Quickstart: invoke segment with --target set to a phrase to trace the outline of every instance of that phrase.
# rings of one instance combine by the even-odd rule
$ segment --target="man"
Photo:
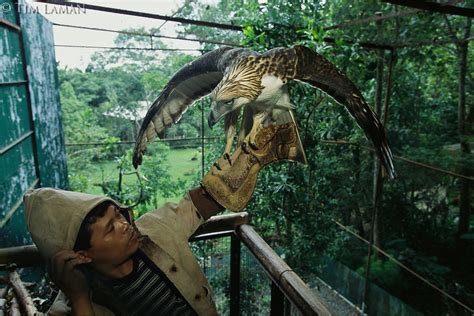
[[[25,194],[26,221],[33,240],[48,263],[48,269],[51,279],[61,290],[49,313],[55,315],[72,313],[78,315],[217,315],[209,284],[188,246],[188,239],[204,221],[225,208],[235,211],[241,210],[248,202],[254,190],[258,171],[267,164],[277,160],[291,158],[290,154],[297,145],[296,128],[293,124],[262,126],[256,137],[256,148],[238,148],[231,157],[230,161],[220,158],[203,178],[202,188],[193,189],[177,204],[168,203],[156,210],[146,213],[134,222],[128,209],[124,208],[110,198],[48,188],[32,190]],[[69,299],[69,304],[65,304],[64,295]]]

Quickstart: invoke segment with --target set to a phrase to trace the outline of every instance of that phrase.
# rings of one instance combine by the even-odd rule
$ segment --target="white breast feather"
[[[284,84],[282,80],[275,76],[269,75],[265,76],[263,76],[262,79],[261,83],[264,88],[259,96],[255,101],[261,103],[273,102],[279,98],[281,93],[281,88]]]

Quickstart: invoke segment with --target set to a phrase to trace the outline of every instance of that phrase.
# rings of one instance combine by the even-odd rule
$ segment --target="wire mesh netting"
[[[229,315],[230,311],[230,243],[231,237],[225,237],[217,239],[198,241],[192,243],[192,250],[210,283],[214,293],[214,299],[216,303],[219,314],[224,315]],[[240,315],[264,315],[269,314],[270,310],[271,292],[271,282],[263,269],[246,247],[240,243],[241,258],[240,265]]]

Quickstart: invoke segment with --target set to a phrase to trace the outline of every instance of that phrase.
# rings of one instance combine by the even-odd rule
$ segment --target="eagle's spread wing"
[[[372,140],[376,151],[382,162],[384,167],[390,178],[395,178],[395,173],[393,163],[393,157],[387,141],[386,134],[383,126],[377,116],[368,105],[355,85],[340,71],[333,64],[323,57],[309,48],[302,46],[296,46],[293,48],[296,55],[296,62],[292,78],[309,84],[322,90],[331,96],[339,103],[345,106],[351,115],[354,117],[358,124],[364,131],[368,138]]]
[[[162,138],[165,129],[174,123],[178,122],[182,115],[190,105],[200,98],[210,93],[222,79],[223,75],[221,70],[223,61],[221,58],[223,54],[232,49],[231,47],[222,47],[206,54],[181,68],[171,79],[154,102],[148,111],[143,121],[137,138],[133,156],[133,164],[136,169],[141,164],[142,158],[148,144],[158,135]]]

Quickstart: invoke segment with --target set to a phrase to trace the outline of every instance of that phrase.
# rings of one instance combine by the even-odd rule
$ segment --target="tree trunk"
[[[352,195],[358,197],[354,202],[354,210],[355,214],[354,215],[355,225],[357,229],[360,236],[365,236],[364,222],[365,222],[364,218],[363,213],[360,208],[360,204],[358,200],[359,195],[360,181],[361,165],[360,152],[360,148],[358,144],[353,150],[353,159],[355,166],[355,177],[354,184],[352,188]]]

